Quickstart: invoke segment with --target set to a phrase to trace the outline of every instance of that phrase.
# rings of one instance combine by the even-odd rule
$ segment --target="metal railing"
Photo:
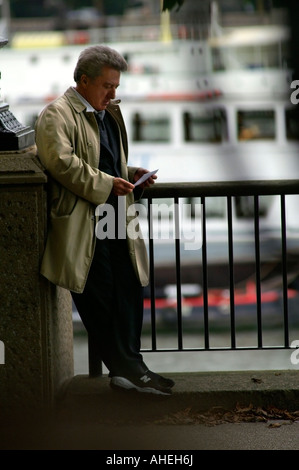
[[[299,195],[299,185],[297,180],[277,180],[273,181],[253,181],[200,183],[156,184],[144,191],[143,198],[147,205],[148,227],[151,234],[153,219],[151,208],[154,200],[172,199],[176,208],[179,208],[179,202],[181,198],[200,198],[202,209],[201,220],[202,228],[201,262],[199,267],[201,271],[201,311],[197,312],[198,330],[203,336],[203,345],[192,349],[184,347],[183,314],[182,272],[180,237],[175,237],[175,258],[172,270],[175,270],[176,300],[175,316],[176,320],[177,344],[176,348],[166,349],[158,349],[157,344],[157,307],[155,257],[155,241],[152,237],[148,237],[148,245],[150,268],[150,282],[149,291],[151,347],[145,352],[155,352],[227,350],[239,350],[236,339],[237,328],[236,321],[236,290],[234,248],[234,222],[233,205],[236,198],[247,196],[252,197],[253,203],[253,215],[252,213],[254,256],[253,254],[255,302],[255,326],[257,338],[256,346],[243,346],[239,349],[287,349],[291,347],[289,312],[289,274],[292,269],[293,278],[296,277],[297,262],[296,249],[292,251],[291,260],[288,260],[288,236],[286,195]],[[206,199],[216,197],[224,198],[226,202],[226,221],[228,253],[227,264],[227,289],[229,293],[227,307],[228,326],[230,338],[230,345],[223,347],[212,347],[210,343],[211,327],[208,272],[209,264],[207,253],[208,237],[207,232]],[[263,340],[263,300],[261,270],[262,261],[261,257],[260,196],[274,196],[279,199],[279,218],[278,253],[276,253],[276,263],[281,281],[280,288],[281,292],[280,315],[283,332],[283,343],[276,346],[265,346]],[[99,352],[97,348],[89,339],[89,376],[101,375],[102,370]],[[176,231],[180,222],[179,210],[175,210],[174,223]],[[298,232],[298,249],[299,247],[299,230]],[[192,329],[196,330],[193,323]]]

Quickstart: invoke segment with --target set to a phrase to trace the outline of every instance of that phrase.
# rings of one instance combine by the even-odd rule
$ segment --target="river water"
[[[293,364],[291,359],[293,358],[296,351],[288,349],[286,350],[278,350],[270,349],[270,346],[275,346],[283,344],[283,339],[280,331],[268,331],[264,336],[264,346],[267,346],[267,350],[257,350],[239,349],[236,351],[225,350],[217,351],[203,351],[185,352],[178,351],[164,352],[143,352],[145,362],[152,371],[159,372],[183,372],[257,370],[276,370],[299,369],[299,364]],[[87,339],[86,334],[74,334],[74,362],[75,374],[88,374],[88,352]],[[177,346],[177,339],[175,335],[163,334],[157,337],[157,347],[160,349],[175,349]],[[245,333],[245,331],[238,334],[237,339],[237,347],[242,348],[250,346],[256,346],[256,334],[250,331]],[[210,347],[229,347],[230,337],[224,333],[218,333],[210,336]],[[202,347],[201,338],[196,334],[189,334],[184,337],[183,348],[189,348]],[[146,349],[151,348],[151,339],[149,335],[145,335],[142,339],[142,349]],[[103,366],[103,373],[108,372]],[[299,332],[296,337],[299,341]],[[299,353],[295,357],[298,358]]]

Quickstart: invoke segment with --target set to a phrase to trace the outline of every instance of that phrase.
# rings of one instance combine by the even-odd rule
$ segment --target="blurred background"
[[[122,75],[118,96],[127,126],[130,147],[129,164],[159,170],[159,182],[173,183],[292,178],[299,177],[298,144],[299,137],[297,100],[296,12],[296,3],[276,0],[167,1],[155,0],[34,0],[27,2],[20,0],[0,0],[0,36],[8,39],[8,43],[0,52],[1,98],[21,123],[33,128],[37,116],[43,107],[73,85],[73,70],[81,50],[90,44],[105,43],[123,53],[130,69]],[[224,198],[207,198],[206,208],[210,275],[212,346],[229,347],[229,313],[227,291],[227,216]],[[254,247],[251,236],[253,232],[253,201],[245,197],[234,198],[234,220],[236,293],[240,330],[237,343],[243,347],[256,345],[255,327],[252,322],[256,308],[253,292]],[[277,326],[281,324],[281,285],[279,272],[277,197],[263,196],[260,203],[260,220],[264,243],[262,248],[264,289],[263,310],[266,324],[264,341],[270,345],[283,343],[283,334]],[[222,352],[149,353],[147,361],[153,369],[166,371],[274,368],[291,368],[290,351],[227,353],[224,362]],[[158,348],[176,349],[177,340],[173,319],[176,314],[175,293],[174,242],[158,236],[155,246]],[[182,250],[182,282],[185,346],[189,349],[201,347],[203,343],[201,321],[201,251]],[[299,337],[297,308],[298,296],[299,223],[297,214],[298,196],[291,196],[289,203],[288,222],[291,235],[288,245],[292,259],[290,282],[290,313],[293,324],[292,339]],[[78,315],[74,309],[74,348],[76,373],[86,373],[88,368],[87,339]],[[163,230],[163,221],[173,217],[169,211],[172,201],[164,198],[155,217],[159,235]],[[149,303],[146,291],[143,349],[151,348]],[[199,198],[189,198],[181,201],[194,209],[186,217],[193,220]],[[148,223],[141,218],[141,224],[146,235]],[[186,241],[191,239],[186,228]]]

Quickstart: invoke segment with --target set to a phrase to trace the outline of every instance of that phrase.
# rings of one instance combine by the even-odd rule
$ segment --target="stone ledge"
[[[239,405],[243,406],[250,405],[262,407],[274,406],[278,408],[294,411],[299,409],[299,375],[297,370],[280,370],[276,371],[215,372],[166,374],[175,380],[176,384],[173,390],[173,396],[167,397],[112,390],[109,385],[110,379],[105,375],[98,378],[90,378],[85,375],[77,375],[66,384],[57,402],[58,409],[63,410],[63,413],[77,414],[98,420],[110,422],[146,421],[160,418],[168,414],[192,408],[198,411],[206,411],[214,407],[232,409]]]

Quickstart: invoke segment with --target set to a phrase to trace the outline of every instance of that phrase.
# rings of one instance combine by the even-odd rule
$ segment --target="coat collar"
[[[88,112],[93,113],[97,111],[92,107],[92,105],[85,100],[75,89],[74,87],[70,87],[66,90],[65,95],[70,102],[73,107],[78,113],[83,112]],[[118,105],[108,105],[107,110],[107,111],[114,115],[113,111],[118,108]],[[118,113],[113,117],[117,117]]]
[[[96,111],[90,103],[79,93],[77,91],[74,87],[72,87],[76,95],[82,102],[86,107],[86,111],[89,112],[96,112]]]
[[[66,90],[65,95],[66,97],[69,101],[76,112],[80,113],[84,111],[90,112],[94,112],[94,110],[92,106],[85,100],[84,99],[85,103],[83,101],[83,97],[79,96],[78,92],[73,88],[75,87],[70,87]],[[87,105],[89,105],[89,107],[87,110]]]

